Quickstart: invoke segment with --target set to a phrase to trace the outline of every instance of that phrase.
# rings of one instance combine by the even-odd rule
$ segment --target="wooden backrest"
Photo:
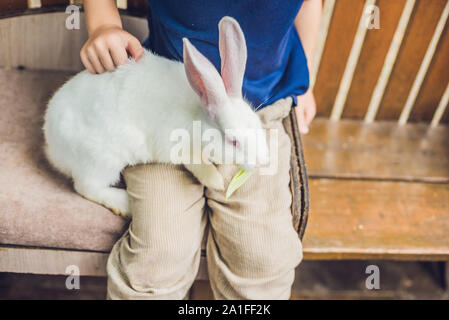
[[[449,100],[449,0],[323,0],[324,10],[319,40],[311,73],[311,83],[314,88],[318,107],[318,116],[330,118],[335,121],[342,118],[361,119],[368,123],[377,120],[391,120],[403,124],[410,122],[424,122],[435,126],[441,123],[449,123],[449,111],[447,107]],[[21,14],[45,11],[64,8],[69,4],[83,5],[81,0],[0,0],[0,15],[4,17]],[[144,15],[147,4],[147,0],[117,0],[118,7],[125,10],[132,15]]]
[[[449,0],[346,0],[342,1],[325,0],[320,42],[315,60],[315,67],[311,75],[316,76],[315,89],[318,107],[318,115],[336,120],[343,118],[363,119],[367,122],[378,120],[394,120],[401,124],[421,121],[437,125],[440,121],[449,123],[449,113],[446,109],[449,99],[449,43],[448,28]],[[366,23],[372,20],[375,7],[379,16],[379,29],[366,27]]]
[[[76,5],[82,8],[83,0],[0,0],[0,15],[4,16],[9,16],[30,13],[35,13],[42,12],[46,10],[56,10],[67,7],[69,5]],[[117,6],[119,9],[126,10],[131,14],[140,15],[145,15],[147,8],[147,0],[116,0]]]

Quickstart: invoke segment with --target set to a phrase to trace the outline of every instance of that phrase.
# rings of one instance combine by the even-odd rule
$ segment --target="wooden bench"
[[[448,113],[449,91],[449,48],[448,27],[449,2],[445,0],[428,2],[406,1],[340,1],[326,0],[324,4],[323,24],[315,69],[312,73],[314,79],[319,118],[313,124],[310,135],[303,137],[306,161],[310,180],[311,206],[310,219],[304,241],[305,259],[384,259],[449,261],[449,142]],[[366,20],[371,21],[369,5],[377,5],[380,16],[380,29],[366,29]]]
[[[324,119],[317,119],[312,126],[311,134],[303,138],[309,174],[309,186],[312,199],[310,217],[304,241],[304,258],[309,259],[379,259],[402,260],[449,260],[449,127],[445,126],[434,128],[421,124],[410,124],[403,126],[390,122],[373,123],[368,125],[355,120],[344,120],[334,123]]]
[[[430,2],[407,0],[387,1],[347,0],[343,1],[325,0],[320,40],[311,74],[318,106],[318,117],[314,121],[309,134],[303,137],[305,157],[308,168],[311,200],[310,216],[303,241],[305,260],[368,259],[449,261],[449,126],[449,112],[447,106],[449,98],[449,47],[448,26],[449,0],[437,0]],[[6,25],[17,34],[2,39],[9,49],[6,61],[0,61],[0,67],[11,68],[22,66],[28,69],[51,69],[75,71],[81,68],[77,53],[86,36],[55,28],[66,17],[60,12],[41,18],[42,14],[33,15],[34,22],[10,4],[7,19],[0,20],[0,27]],[[68,264],[83,266],[81,272],[86,275],[105,275],[106,250],[74,250],[4,245],[0,247],[0,271],[51,274],[63,274]],[[36,22],[43,23],[40,32],[54,32],[50,40],[58,41],[59,48],[70,48],[63,57],[44,46],[30,40],[34,35],[25,34]],[[381,29],[367,29],[364,22],[367,5],[379,6]],[[123,11],[125,26],[140,37],[145,36],[145,20],[126,15]],[[207,279],[207,274],[203,260],[198,279]],[[17,52],[32,52],[31,58],[24,58]],[[68,1],[41,1],[41,4],[65,3]],[[128,1],[128,8],[138,5],[138,1]],[[303,231],[307,220],[305,216],[300,225]],[[25,13],[41,13],[40,8]],[[56,7],[45,7],[45,11],[52,11]],[[23,41],[12,40],[20,36]]]

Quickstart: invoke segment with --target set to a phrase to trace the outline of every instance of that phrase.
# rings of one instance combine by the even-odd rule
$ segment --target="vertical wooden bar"
[[[127,0],[116,0],[117,7],[120,9],[127,9]]]
[[[365,122],[370,123],[374,121],[389,80],[401,46],[412,13],[415,6],[416,0],[407,0],[404,7],[388,51],[382,69],[371,97],[365,117]],[[359,98],[363,99],[363,95],[360,90],[355,90],[360,96]],[[367,72],[367,76],[375,76],[371,73]],[[382,15],[383,28],[385,28],[383,17],[385,16]],[[397,2],[390,2],[390,4],[397,4]],[[392,11],[388,11],[384,14],[388,14]]]
[[[444,113],[448,106],[449,102],[449,82],[439,104],[435,112],[431,122],[431,127],[435,127],[439,124]]]
[[[346,0],[342,1],[336,1],[334,11],[330,25],[326,42],[323,53],[314,88],[317,104],[317,116],[329,117],[338,90],[340,81],[345,69],[347,60],[350,53],[354,37],[357,31],[359,19],[364,7],[364,2],[360,0]]]
[[[362,14],[360,18],[358,27],[357,31],[346,66],[335,101],[332,111],[331,116],[331,120],[336,121],[340,119],[343,112],[344,107],[354,74],[359,58],[367,31],[368,29],[366,25],[366,12],[368,8],[376,3],[376,0],[366,0],[364,8]]]
[[[430,66],[410,116],[409,122],[431,122],[434,117],[449,82],[449,19],[447,22],[436,51],[432,62]]]
[[[421,65],[410,92],[403,110],[400,116],[399,120],[399,124],[402,125],[406,124],[420,90],[423,82],[428,70],[431,63],[447,20],[449,16],[449,0],[447,0],[446,5],[442,13],[432,38]]]
[[[28,8],[30,9],[41,8],[42,5],[41,0],[28,0]]]
[[[311,75],[310,80],[310,88],[314,89],[313,88],[315,83],[321,60],[324,49],[326,42],[330,24],[333,14],[336,0],[324,0],[323,12],[322,17],[318,39],[316,49],[314,54],[312,71],[310,70]]]
[[[376,116],[376,120],[397,120],[405,104],[410,92],[412,86],[423,60],[442,12],[448,0],[439,0],[425,1],[419,0],[416,4],[394,66],[386,89]]]

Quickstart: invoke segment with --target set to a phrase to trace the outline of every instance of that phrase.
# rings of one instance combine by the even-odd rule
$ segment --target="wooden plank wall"
[[[449,111],[446,104],[449,99],[449,41],[448,28],[449,0],[323,0],[324,10],[320,40],[315,59],[315,70],[310,71],[318,108],[318,116],[323,117],[358,119],[370,122],[377,120],[392,120],[404,124],[408,122],[449,123]],[[82,4],[82,0],[0,0],[0,12],[29,8],[36,8],[55,5]],[[147,0],[117,0],[118,7],[134,14],[140,15],[146,11]],[[365,26],[362,19],[369,19],[368,5],[374,4],[380,11],[380,28],[364,30]]]
[[[410,114],[406,121],[431,123],[436,111],[449,87],[449,38],[448,33],[449,23],[446,15],[449,9],[449,0],[376,0],[375,4],[380,10],[380,29],[371,29],[367,30],[356,68],[352,78],[343,108],[342,118],[365,119],[377,82],[378,82],[394,37],[404,12],[408,6],[412,9],[409,15],[404,34],[400,39],[399,48],[374,118],[376,120],[399,120],[407,101],[413,102]],[[323,13],[332,16],[314,88],[318,107],[318,116],[331,117],[336,98],[342,85],[343,76],[348,66],[348,60],[358,33],[360,19],[367,18],[364,12],[365,0],[324,0],[324,2],[335,2],[331,12]],[[428,67],[423,69],[425,75],[421,85],[417,78],[426,56],[431,59]],[[449,123],[449,112],[445,102],[442,122]],[[434,55],[430,54],[432,40],[437,40]],[[417,89],[418,95],[414,101],[411,93],[414,85]],[[438,27],[443,29],[437,38]]]

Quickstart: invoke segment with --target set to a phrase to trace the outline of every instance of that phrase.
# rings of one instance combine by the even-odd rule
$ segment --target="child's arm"
[[[122,25],[117,7],[114,0],[84,0],[84,5],[86,16],[86,20],[89,38],[81,49],[80,56],[83,64],[89,72],[101,74],[105,71],[112,71],[118,66],[127,62],[129,52],[137,61],[143,54],[143,49],[138,39],[122,29]]]
[[[312,70],[312,62],[320,26],[322,7],[322,0],[305,0],[294,22],[299,35],[307,58],[309,70]],[[316,113],[316,105],[312,89],[309,89],[304,95],[298,96],[298,106],[296,110],[299,128],[302,133],[306,133],[310,130],[308,128]]]

